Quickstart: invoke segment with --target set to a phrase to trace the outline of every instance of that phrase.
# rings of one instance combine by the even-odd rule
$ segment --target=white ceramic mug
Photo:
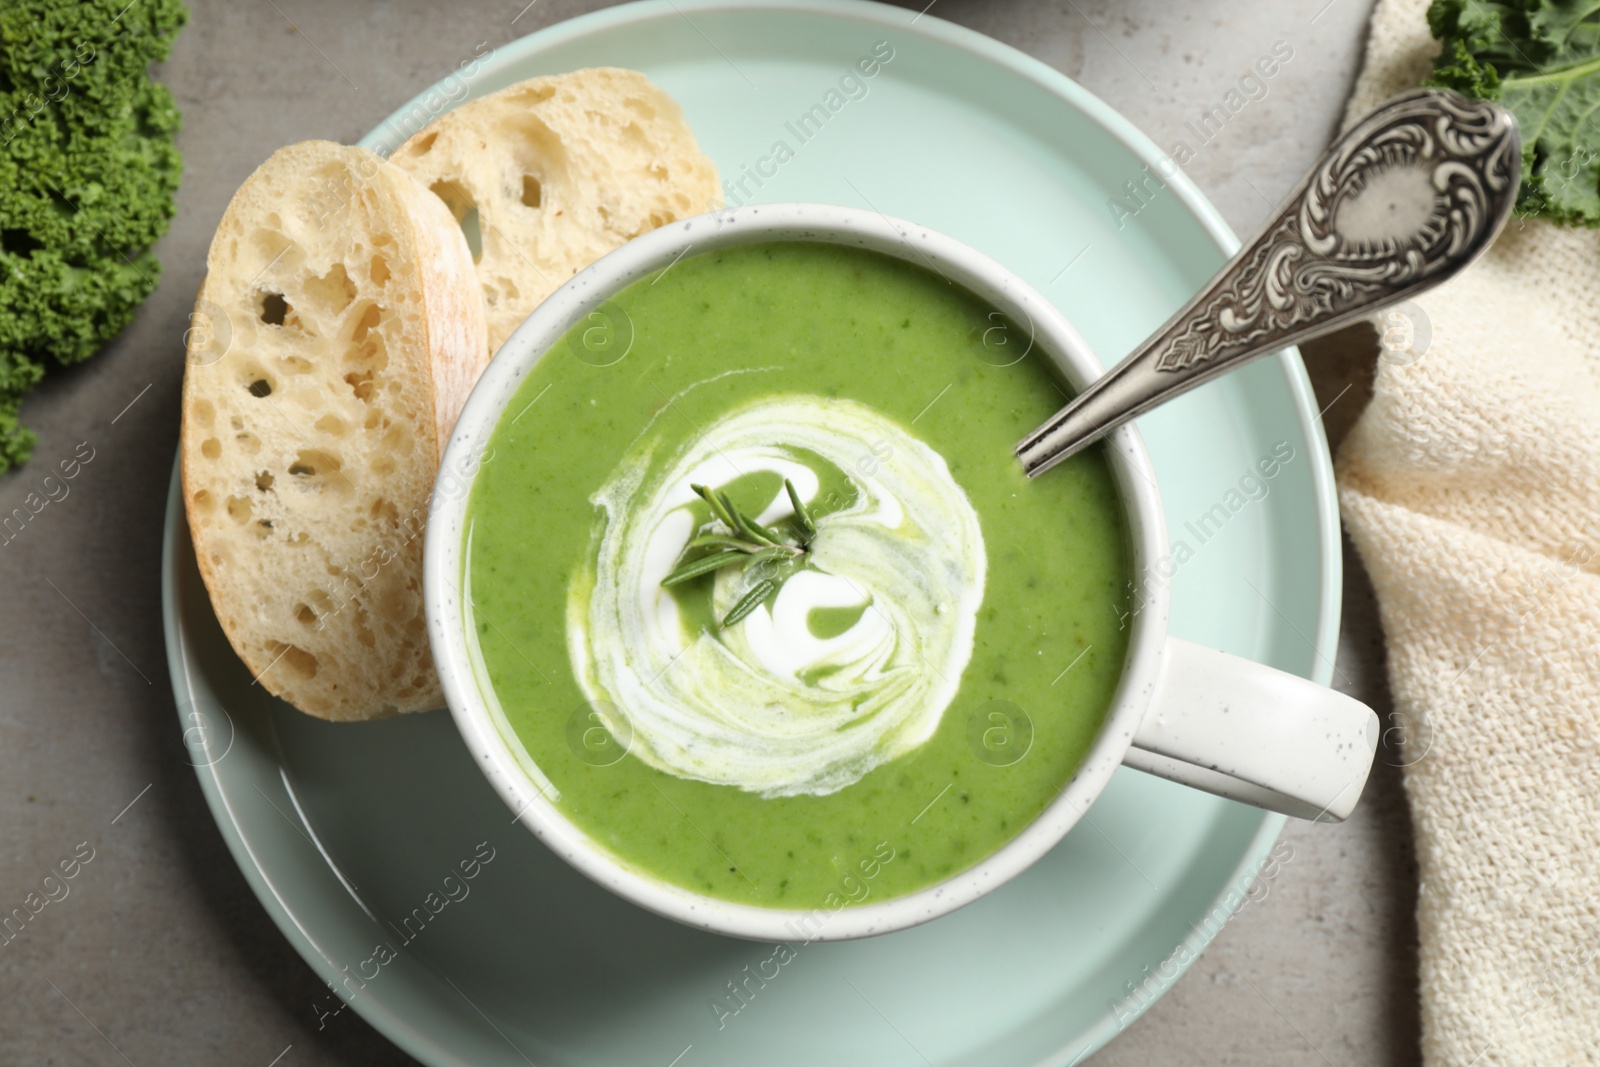
[[[911,926],[957,909],[1022,872],[1068,833],[1122,764],[1219,795],[1304,818],[1339,820],[1348,815],[1362,792],[1380,732],[1373,710],[1320,684],[1168,635],[1167,583],[1150,581],[1151,563],[1167,553],[1166,528],[1154,473],[1141,439],[1130,423],[1108,436],[1105,446],[1129,521],[1136,578],[1130,640],[1120,684],[1088,755],[1059,796],[1021,833],[983,861],[947,880],[898,898],[830,911],[768,908],[720,901],[668,883],[615,857],[569,821],[541,792],[535,754],[526,753],[505,719],[476,651],[462,597],[467,487],[495,426],[521,382],[548,349],[624,287],[687,254],[765,241],[817,241],[862,247],[934,269],[1019,323],[1031,323],[1034,344],[1076,389],[1097,377],[1102,368],[1084,341],[1052,305],[1004,267],[949,237],[872,212],[815,204],[775,204],[721,211],[669,225],[633,240],[574,277],[535,310],[498,352],[464,408],[443,459],[426,536],[424,590],[429,633],[443,688],[456,724],[479,766],[525,825],[584,874],[643,907],[691,925],[744,938],[771,940],[855,938]]]

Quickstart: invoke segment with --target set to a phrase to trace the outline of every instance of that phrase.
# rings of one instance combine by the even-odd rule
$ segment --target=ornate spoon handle
[[[1020,443],[1016,452],[1029,476],[1037,476],[1128,420],[1216,376],[1286,346],[1332,330],[1453,278],[1493,242],[1510,214],[1520,179],[1519,135],[1513,115],[1501,107],[1437,88],[1400,95],[1376,110],[1341,138],[1298,185],[1282,212],[1203,289],[1146,342]]]

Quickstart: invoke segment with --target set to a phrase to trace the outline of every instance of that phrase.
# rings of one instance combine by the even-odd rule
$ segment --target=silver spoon
[[[1448,280],[1480,255],[1501,231],[1513,206],[1520,179],[1520,140],[1514,116],[1502,107],[1440,89],[1422,89],[1392,99],[1345,134],[1301,181],[1278,216],[1155,334],[1020,443],[1016,452],[1029,476],[1039,475],[1128,420],[1216,376],[1285,347],[1338,328]]]

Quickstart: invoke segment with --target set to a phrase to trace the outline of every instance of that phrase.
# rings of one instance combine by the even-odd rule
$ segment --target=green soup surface
[[[1017,441],[1067,399],[1054,369],[1027,330],[931,270],[875,252],[819,243],[785,241],[690,255],[621,291],[539,360],[493,431],[469,499],[463,581],[483,668],[506,720],[560,811],[625,864],[686,889],[731,901],[781,908],[831,909],[904,895],[964,871],[1011,840],[1057,796],[1084,758],[1116,689],[1126,650],[1130,557],[1122,510],[1103,448],[1092,448],[1033,481],[1012,454]],[[792,471],[818,526],[804,563],[783,564],[779,591],[747,620],[722,628],[727,608],[761,576],[734,565],[663,591],[658,580],[693,532],[716,532],[714,515],[687,487],[693,472],[777,531],[797,531],[782,482]]]

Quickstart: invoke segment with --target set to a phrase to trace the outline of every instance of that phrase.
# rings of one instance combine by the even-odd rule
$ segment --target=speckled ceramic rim
[[[1152,696],[1159,670],[1168,617],[1167,591],[1163,583],[1147,583],[1137,592],[1144,607],[1134,615],[1123,675],[1097,739],[1064,791],[1017,837],[963,873],[901,898],[833,911],[766,908],[718,900],[669,884],[615,856],[566,819],[523,769],[524,754],[484,697],[471,663],[461,595],[468,496],[451,472],[470,473],[513,395],[544,353],[571,328],[631,282],[667,267],[682,255],[765,241],[810,241],[863,247],[936,271],[1031,330],[1033,345],[1052,359],[1070,384],[1079,389],[1103,370],[1084,340],[1042,296],[1003,266],[958,241],[909,222],[853,208],[813,204],[767,204],[716,212],[669,225],[629,242],[577,275],[539,306],[505,343],[472,393],[456,425],[441,464],[427,535],[424,562],[424,594],[430,638],[450,713],[479,766],[522,823],[573,866],[598,883],[647,909],[697,928],[755,940],[847,940],[906,928],[947,914],[1016,877],[1053,847],[1079,820],[1117,770]],[[1125,506],[1138,582],[1165,552],[1165,523],[1151,463],[1136,430],[1128,424],[1107,439],[1107,449]]]

